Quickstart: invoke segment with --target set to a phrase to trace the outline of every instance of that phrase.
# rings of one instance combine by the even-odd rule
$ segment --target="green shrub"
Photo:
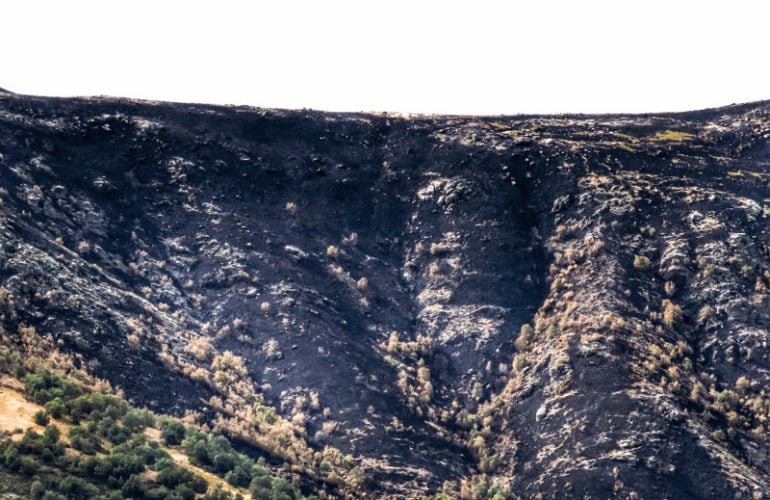
[[[52,424],[48,424],[45,429],[43,436],[43,442],[46,444],[53,444],[58,443],[60,438],[61,432],[57,425]]]
[[[233,495],[229,492],[224,490],[220,482],[213,490],[209,490],[203,497],[203,500],[233,500]],[[253,497],[255,500],[261,497]],[[237,497],[242,498],[240,494]]]
[[[44,406],[46,411],[51,417],[56,419],[60,419],[64,416],[66,412],[66,408],[62,401],[60,397],[57,397],[52,400],[46,402]]]
[[[58,487],[58,492],[63,494],[68,498],[95,498],[99,493],[99,489],[95,486],[89,483],[83,479],[75,476],[67,476],[60,481]]]
[[[113,443],[118,444],[123,443],[129,439],[132,433],[125,427],[119,424],[109,416],[99,421],[97,425],[97,431],[99,435],[107,439]]]
[[[121,494],[126,498],[144,498],[146,495],[146,489],[144,485],[137,474],[132,475],[126,480],[121,488]]]
[[[214,469],[217,473],[222,474],[228,473],[234,469],[237,463],[236,458],[233,454],[226,452],[222,452],[214,456],[213,463]]]
[[[128,411],[128,404],[124,401],[114,396],[98,393],[90,393],[73,399],[67,403],[68,411],[70,417],[77,420],[82,419],[89,419],[99,421],[107,417],[116,421],[121,419]]]
[[[253,479],[249,486],[249,490],[253,498],[269,498],[271,494],[272,488],[272,481],[270,477],[266,476],[261,476]]]
[[[2,457],[3,463],[5,467],[13,471],[19,470],[20,466],[20,456],[18,447],[12,443],[8,443],[2,451]]]
[[[202,477],[194,473],[190,482],[190,486],[193,491],[200,494],[205,493],[208,489],[208,482]]]
[[[172,489],[182,484],[190,483],[192,480],[192,473],[186,469],[170,463],[168,466],[160,470],[156,479],[157,483]]]
[[[44,404],[56,398],[69,399],[82,393],[82,390],[75,384],[43,368],[38,368],[35,372],[24,377],[24,382],[26,390],[30,397],[36,402],[40,404]]]
[[[30,427],[25,433],[21,440],[19,442],[19,451],[23,454],[32,454],[39,455],[45,446],[42,439],[42,436],[32,429]]]
[[[30,488],[29,494],[30,498],[35,499],[41,499],[45,493],[47,488],[41,480],[36,480],[31,483]]]
[[[101,441],[93,432],[81,426],[73,426],[68,433],[68,437],[73,448],[87,455],[92,455],[102,450]]]
[[[271,500],[296,500],[300,497],[297,491],[285,478],[280,478],[273,480]]]
[[[134,448],[134,452],[137,456],[141,457],[145,464],[145,465],[155,467],[155,465],[159,460],[166,459],[170,459],[170,457],[166,451],[156,446],[144,444]]]
[[[181,422],[171,419],[166,419],[162,421],[160,427],[161,435],[166,445],[180,445],[185,438],[185,427]]]
[[[36,474],[41,470],[41,466],[37,460],[30,456],[26,455],[22,455],[19,459],[19,471],[26,476],[32,476]]]
[[[242,463],[234,466],[232,470],[225,475],[226,482],[238,487],[248,487],[252,479],[252,474],[248,463]]]
[[[49,421],[49,416],[46,411],[42,410],[40,410],[35,413],[33,417],[35,423],[41,426],[45,426],[48,425]]]
[[[152,427],[155,423],[155,418],[148,410],[129,409],[122,419],[122,424],[132,432],[137,432],[142,430],[147,427]]]

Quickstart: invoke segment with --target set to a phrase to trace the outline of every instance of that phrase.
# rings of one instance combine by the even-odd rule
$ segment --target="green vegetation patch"
[[[692,140],[696,137],[694,134],[685,132],[670,130],[655,132],[657,133],[649,138],[654,141],[671,142],[680,142]]]
[[[26,373],[14,360],[3,358],[0,362],[0,372],[13,375],[23,380],[26,396],[45,408],[34,419],[44,427],[43,433],[30,428],[19,438],[13,439],[9,434],[0,434],[0,492],[15,493],[26,498],[53,500],[60,499],[108,499],[137,498],[179,500],[201,498],[212,500],[238,499],[243,496],[224,489],[222,483],[210,488],[208,481],[194,470],[201,469],[217,476],[236,488],[248,488],[253,497],[280,500],[307,499],[286,479],[272,476],[264,465],[235,450],[225,436],[208,434],[172,418],[157,419],[153,413],[133,407],[123,399],[114,395],[91,391],[67,378],[42,368]],[[185,467],[176,462],[169,452],[169,447],[177,447],[197,469]],[[159,429],[162,443],[148,436],[147,429]]]

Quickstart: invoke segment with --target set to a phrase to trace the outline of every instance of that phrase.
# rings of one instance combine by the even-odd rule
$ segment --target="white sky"
[[[770,98],[770,3],[760,0],[689,1],[685,0],[483,1],[371,0],[249,1],[63,1],[7,0],[0,2],[0,86],[17,93],[51,95],[110,95],[165,100],[328,110],[477,114],[676,111]]]

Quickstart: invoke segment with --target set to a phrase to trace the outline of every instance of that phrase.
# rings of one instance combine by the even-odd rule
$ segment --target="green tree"
[[[146,410],[130,409],[125,414],[122,419],[122,424],[132,432],[137,432],[149,426],[154,425],[154,418],[152,414]]]
[[[40,410],[35,413],[33,417],[35,423],[42,426],[46,426],[49,422],[49,417],[46,411],[42,410]]]
[[[162,421],[160,427],[161,435],[166,445],[177,445],[181,444],[185,437],[185,427],[181,422],[171,419],[166,419]]]
[[[285,478],[278,478],[273,480],[271,496],[270,495],[271,500],[296,500],[300,497],[297,491]]]
[[[157,483],[168,488],[175,488],[179,485],[191,482],[192,478],[192,474],[187,469],[174,465],[170,465],[160,470],[156,479]]]
[[[51,417],[58,419],[62,418],[66,412],[66,408],[62,401],[60,397],[57,397],[52,400],[45,403],[45,409]]]
[[[46,425],[43,435],[43,442],[48,445],[58,443],[60,438],[61,432],[57,426],[53,424]]]
[[[254,478],[251,482],[249,486],[249,490],[251,494],[252,498],[259,499],[265,498],[270,498],[272,491],[272,481],[270,477],[266,476],[259,476]]]
[[[134,474],[129,477],[125,482],[121,488],[122,495],[126,498],[143,498],[146,492],[145,487],[138,475]]]

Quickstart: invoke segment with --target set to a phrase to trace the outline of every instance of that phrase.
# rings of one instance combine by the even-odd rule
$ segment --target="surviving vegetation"
[[[99,391],[91,391],[82,384],[40,366],[32,372],[18,355],[6,353],[0,361],[0,370],[4,375],[3,382],[13,388],[21,377],[24,397],[43,407],[34,414],[34,426],[24,427],[24,422],[0,441],[0,483],[6,491],[33,498],[58,499],[130,498],[189,499],[200,497],[211,500],[238,499],[250,494],[252,498],[271,498],[285,500],[305,498],[296,487],[284,479],[272,476],[261,460],[257,462],[234,449],[228,439],[220,435],[214,436],[170,417],[160,418],[148,410],[134,408],[119,396]],[[213,483],[202,475],[202,471],[211,473],[215,479]]]

